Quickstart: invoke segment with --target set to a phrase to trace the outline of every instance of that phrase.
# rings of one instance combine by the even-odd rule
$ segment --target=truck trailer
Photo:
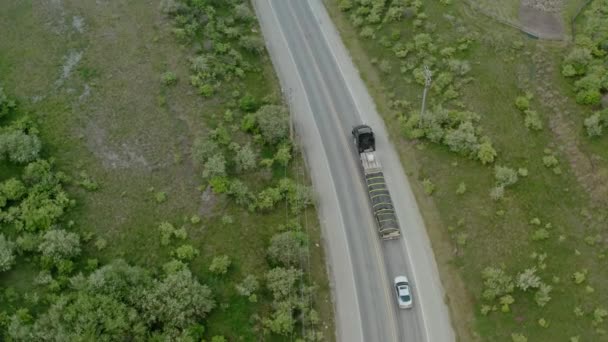
[[[396,239],[400,237],[400,227],[395,213],[395,209],[382,171],[382,167],[376,153],[375,146],[375,138],[372,129],[366,125],[354,126],[352,132],[354,143],[358,153],[364,178],[372,208],[372,212],[375,219],[380,237],[385,240]]]

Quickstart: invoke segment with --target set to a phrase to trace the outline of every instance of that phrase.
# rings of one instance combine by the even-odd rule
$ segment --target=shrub
[[[278,162],[281,166],[286,167],[291,159],[292,158],[291,151],[291,145],[289,144],[281,144],[277,150],[277,151],[273,159]]]
[[[191,245],[187,244],[185,244],[180,246],[171,254],[174,256],[178,259],[182,261],[190,261],[199,255],[200,253],[198,250]]]
[[[226,162],[223,154],[219,153],[211,157],[210,157],[204,165],[203,178],[210,178],[218,176],[226,176]]]
[[[456,191],[457,194],[461,195],[465,193],[467,189],[466,186],[466,184],[464,182],[460,182]]]
[[[515,105],[520,111],[524,111],[528,110],[530,106],[529,99],[527,96],[518,96],[515,101]]]
[[[542,161],[545,167],[551,168],[556,166],[558,165],[558,161],[556,157],[553,155],[547,155],[549,156],[544,156],[542,159]]]
[[[425,193],[430,196],[431,195],[432,195],[435,190],[435,184],[429,179],[427,178],[422,181],[422,185]]]
[[[490,191],[490,198],[495,201],[501,200],[504,196],[504,187],[502,186],[494,186]]]
[[[588,137],[594,137],[601,136],[603,128],[604,122],[601,118],[600,113],[596,112],[584,120],[584,125],[586,129]]]
[[[532,240],[535,241],[540,241],[548,239],[550,236],[550,234],[548,230],[544,228],[540,228],[540,229],[534,231],[532,235]]]
[[[239,180],[235,180],[231,181],[227,194],[235,198],[236,203],[240,205],[245,205],[251,202],[253,196],[249,190],[246,184]]]
[[[0,131],[0,161],[7,159],[12,162],[22,164],[28,163],[38,158],[41,147],[41,143],[37,135],[27,134],[20,130],[9,130],[4,132]]]
[[[245,35],[247,36],[243,36],[239,39],[239,43],[242,48],[250,52],[258,53],[262,53],[264,50],[264,41],[260,36],[256,35]]]
[[[80,241],[79,236],[75,233],[67,232],[61,229],[54,229],[48,231],[43,235],[42,240],[38,248],[42,255],[51,259],[56,262],[57,262],[63,259],[68,259],[76,256],[80,254]]]
[[[512,292],[513,292],[514,288],[512,277],[505,272],[502,268],[490,267],[486,267],[482,272],[482,276],[484,287],[482,294],[483,298],[487,300],[493,300],[496,298]]]
[[[234,15],[237,20],[245,21],[249,21],[253,19],[254,19],[254,14],[246,3],[241,3],[236,5],[235,4],[233,11]]]
[[[272,263],[278,264],[284,266],[299,266],[306,256],[307,250],[307,243],[306,236],[300,232],[289,231],[277,234],[272,237],[267,252]]]
[[[530,288],[539,288],[541,284],[541,279],[536,273],[536,267],[532,267],[525,270],[517,275],[516,282],[516,286],[523,291],[527,291]]]
[[[161,222],[159,225],[158,229],[160,230],[161,238],[161,245],[165,246],[169,244],[171,242],[171,238],[175,232],[175,228],[171,223],[167,222]]]
[[[525,168],[519,168],[518,171],[518,175],[522,177],[527,177],[528,175],[528,170]]]
[[[254,275],[248,275],[248,276],[244,278],[242,282],[239,284],[235,285],[235,287],[239,295],[248,297],[252,295],[259,287],[259,283],[257,279]]]
[[[481,162],[483,165],[492,163],[497,155],[497,153],[490,142],[488,141],[483,141],[478,147],[477,157]]]
[[[15,263],[15,257],[14,252],[15,248],[15,244],[9,240],[5,238],[4,234],[0,234],[0,272],[4,272],[10,270]]]
[[[252,95],[248,94],[245,94],[239,101],[239,107],[242,111],[247,112],[255,112],[259,107],[258,101]]]
[[[235,162],[239,170],[243,171],[254,170],[257,165],[256,158],[256,154],[249,143],[244,146],[238,150],[235,156]]]
[[[526,342],[528,341],[527,336],[526,338],[523,334],[517,333],[513,333],[511,334],[512,342]]]
[[[540,117],[536,111],[528,110],[525,111],[525,116],[524,123],[526,128],[537,131],[542,130],[543,126],[542,122],[540,118]]]
[[[289,131],[289,115],[285,107],[273,105],[265,105],[256,112],[256,120],[263,138],[268,143],[275,144],[288,137]]]
[[[351,9],[353,5],[351,0],[340,0],[338,6],[340,10],[345,12],[350,10]]]
[[[103,238],[98,238],[95,242],[95,247],[100,251],[106,248],[107,246],[107,240],[106,240]]]
[[[535,301],[539,307],[544,307],[551,299],[550,295],[549,295],[552,289],[552,286],[541,283],[538,290],[537,291],[534,296]]]
[[[15,201],[20,199],[26,194],[27,190],[24,184],[19,180],[15,178],[11,178],[0,183],[0,196],[3,196],[7,200],[11,201]]]
[[[364,27],[363,27],[360,33],[360,36],[364,38],[372,38],[374,35],[374,29],[370,26],[366,26]]]
[[[518,181],[518,175],[515,170],[508,167],[500,166],[495,166],[495,178],[498,186],[502,187],[506,187],[510,186],[514,184]]]
[[[162,192],[156,192],[155,195],[155,201],[160,204],[166,202],[167,198],[167,196],[166,192]]]
[[[231,264],[231,262],[230,258],[226,255],[221,255],[223,256],[214,257],[209,267],[209,271],[213,273],[218,275],[222,275],[226,274]]]
[[[214,176],[216,177],[212,177],[209,181],[209,184],[211,187],[214,193],[220,194],[225,193],[227,192],[230,186],[230,182],[228,178],[224,176]]]
[[[577,284],[581,284],[586,281],[587,270],[585,269],[579,272],[578,271],[573,273],[572,277],[576,285]]]
[[[253,132],[256,126],[256,119],[254,114],[252,113],[248,113],[242,118],[241,123],[241,129],[245,132]]]
[[[0,118],[7,115],[8,114],[17,107],[16,102],[8,97],[4,91],[4,90],[1,86],[0,89]]]
[[[168,86],[173,85],[177,83],[177,77],[173,72],[169,71],[166,72],[161,75],[161,80],[164,85]]]
[[[205,163],[208,159],[217,154],[221,151],[218,143],[210,139],[206,138],[200,137],[196,138],[192,147],[192,157],[194,162],[200,165]]]

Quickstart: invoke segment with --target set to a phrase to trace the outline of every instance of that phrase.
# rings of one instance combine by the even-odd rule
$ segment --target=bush
[[[0,132],[0,161],[7,159],[12,162],[22,164],[28,163],[38,158],[41,147],[41,143],[37,135],[27,134],[20,130],[8,130],[10,131]]]
[[[465,193],[467,189],[466,184],[464,182],[460,182],[456,191],[456,195],[457,194],[461,195]]]
[[[541,279],[536,273],[536,269],[537,268],[533,267],[526,270],[518,274],[516,280],[516,286],[523,291],[527,291],[530,288],[539,288],[541,284]]]
[[[525,116],[524,123],[526,128],[537,131],[542,130],[543,126],[542,122],[540,118],[540,117],[536,111],[528,110],[525,111]]]
[[[252,95],[248,94],[244,95],[239,101],[239,107],[242,111],[247,112],[255,112],[259,107],[259,105],[256,99]]]
[[[518,175],[516,171],[508,167],[496,166],[495,169],[495,177],[497,185],[501,187],[506,187],[510,186],[514,184],[518,181]]]
[[[221,255],[223,256],[214,257],[209,267],[209,271],[213,273],[218,275],[222,275],[226,274],[231,264],[231,262],[230,258],[226,255]]]
[[[289,231],[277,234],[272,237],[267,251],[269,258],[272,263],[284,266],[293,266],[298,267],[305,258],[307,251],[307,240],[305,235],[299,232]]]
[[[264,42],[262,38],[260,36],[256,35],[245,35],[247,36],[242,36],[239,41],[240,46],[244,49],[250,52],[258,53],[262,53],[264,50]]]
[[[204,164],[204,168],[202,176],[207,179],[215,177],[221,177],[226,175],[226,162],[223,154],[219,153],[206,160],[208,161]]]
[[[241,3],[236,5],[235,4],[233,12],[236,19],[242,21],[249,21],[255,18],[253,13],[250,8],[246,3]]]
[[[161,75],[161,80],[164,85],[168,86],[173,85],[177,83],[177,77],[173,72],[169,71],[166,72]]]
[[[248,275],[248,276],[244,278],[242,282],[239,284],[235,285],[235,287],[239,295],[248,297],[252,295],[259,287],[259,283],[255,276],[253,275]]]
[[[4,234],[0,234],[0,272],[4,272],[10,270],[15,263],[15,257],[14,252],[15,248],[15,244],[9,240],[5,238]]]
[[[520,111],[524,111],[528,110],[530,106],[529,99],[527,96],[518,96],[515,101],[515,105]]]
[[[186,245],[182,245],[175,250],[172,254],[174,256],[178,259],[182,261],[190,261],[196,257],[200,254],[199,250],[188,244],[184,244]]]
[[[38,248],[44,257],[47,257],[57,262],[63,259],[69,259],[80,254],[80,239],[78,235],[61,229],[54,229],[48,231],[43,235],[42,240]]]
[[[549,295],[552,289],[552,286],[544,284],[541,283],[538,290],[537,291],[534,296],[535,301],[539,307],[544,307],[551,299],[550,295]]]
[[[217,154],[221,152],[221,150],[217,142],[207,138],[198,137],[195,140],[192,147],[192,158],[195,163],[201,165],[205,163],[208,159]]]
[[[527,336],[526,338],[523,334],[517,333],[513,333],[511,334],[512,342],[528,342]]]
[[[175,232],[175,228],[171,223],[167,222],[161,222],[158,227],[160,231],[161,237],[161,245],[165,246],[169,244],[171,242],[171,238]]]
[[[435,190],[435,185],[430,179],[426,178],[427,179],[424,179],[422,183],[424,191],[428,196],[432,195]]]
[[[237,168],[241,171],[246,171],[255,169],[257,165],[256,158],[256,154],[249,143],[244,146],[238,150],[235,156],[235,161]]]
[[[545,167],[550,168],[554,167],[558,165],[558,161],[556,157],[553,155],[547,155],[549,156],[544,156],[542,159],[542,161]]]
[[[11,201],[15,201],[20,199],[26,194],[27,190],[24,184],[19,180],[15,178],[12,178],[0,183],[0,196],[3,196],[7,200]]]
[[[504,196],[504,186],[494,186],[490,191],[490,198],[495,201],[501,200]]]
[[[477,157],[483,165],[493,163],[497,155],[497,153],[490,142],[486,140],[479,144],[477,153]]]
[[[236,180],[231,181],[227,194],[235,198],[236,203],[240,205],[244,205],[248,204],[252,201],[253,197],[246,184],[239,180],[235,179]]]
[[[0,118],[7,115],[8,114],[16,108],[16,102],[8,97],[4,91],[4,90],[1,86],[0,89]]]
[[[342,11],[349,11],[352,7],[352,1],[350,0],[340,0],[338,4],[339,9]]]
[[[291,145],[289,144],[281,144],[277,150],[277,151],[273,159],[281,165],[281,166],[286,167],[291,159],[292,158],[291,151]]]
[[[155,201],[160,204],[166,202],[167,200],[167,196],[166,192],[164,192],[160,191],[162,192],[156,192],[155,195]]]
[[[275,144],[288,137],[289,131],[289,115],[285,107],[273,105],[265,105],[256,112],[256,120],[263,138],[268,143]]]
[[[487,300],[494,300],[494,299],[509,293],[513,292],[514,288],[512,277],[505,272],[502,268],[490,267],[486,267],[482,272],[482,277],[483,281],[484,289],[482,293],[483,298]]]
[[[600,112],[596,112],[584,120],[584,125],[586,129],[588,137],[594,137],[601,136],[604,124],[604,120],[601,119]]]

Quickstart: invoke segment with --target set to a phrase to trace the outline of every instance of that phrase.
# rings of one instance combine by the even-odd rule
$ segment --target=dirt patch
[[[540,38],[544,39],[559,40],[564,39],[564,26],[560,15],[561,9],[561,2],[552,0],[523,0],[520,7],[519,14],[520,23],[527,31],[535,34]]]
[[[152,168],[150,164],[136,146],[136,144],[123,142],[118,146],[114,146],[110,143],[105,130],[94,122],[90,121],[86,129],[87,144],[89,149],[101,162],[104,168],[109,169],[124,169],[133,168],[151,171]]]

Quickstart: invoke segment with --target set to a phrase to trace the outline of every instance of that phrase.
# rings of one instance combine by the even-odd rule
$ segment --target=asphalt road
[[[297,134],[303,145],[315,189],[324,235],[335,303],[337,331],[340,341],[453,341],[454,337],[437,272],[436,266],[421,216],[395,150],[388,141],[385,128],[365,87],[354,67],[320,0],[253,0],[269,51],[291,109]],[[377,134],[377,147],[402,229],[402,239],[383,242],[378,238],[350,133],[352,126],[363,123],[369,124]],[[414,308],[410,310],[398,310],[392,284],[394,276],[407,275],[413,284]]]

